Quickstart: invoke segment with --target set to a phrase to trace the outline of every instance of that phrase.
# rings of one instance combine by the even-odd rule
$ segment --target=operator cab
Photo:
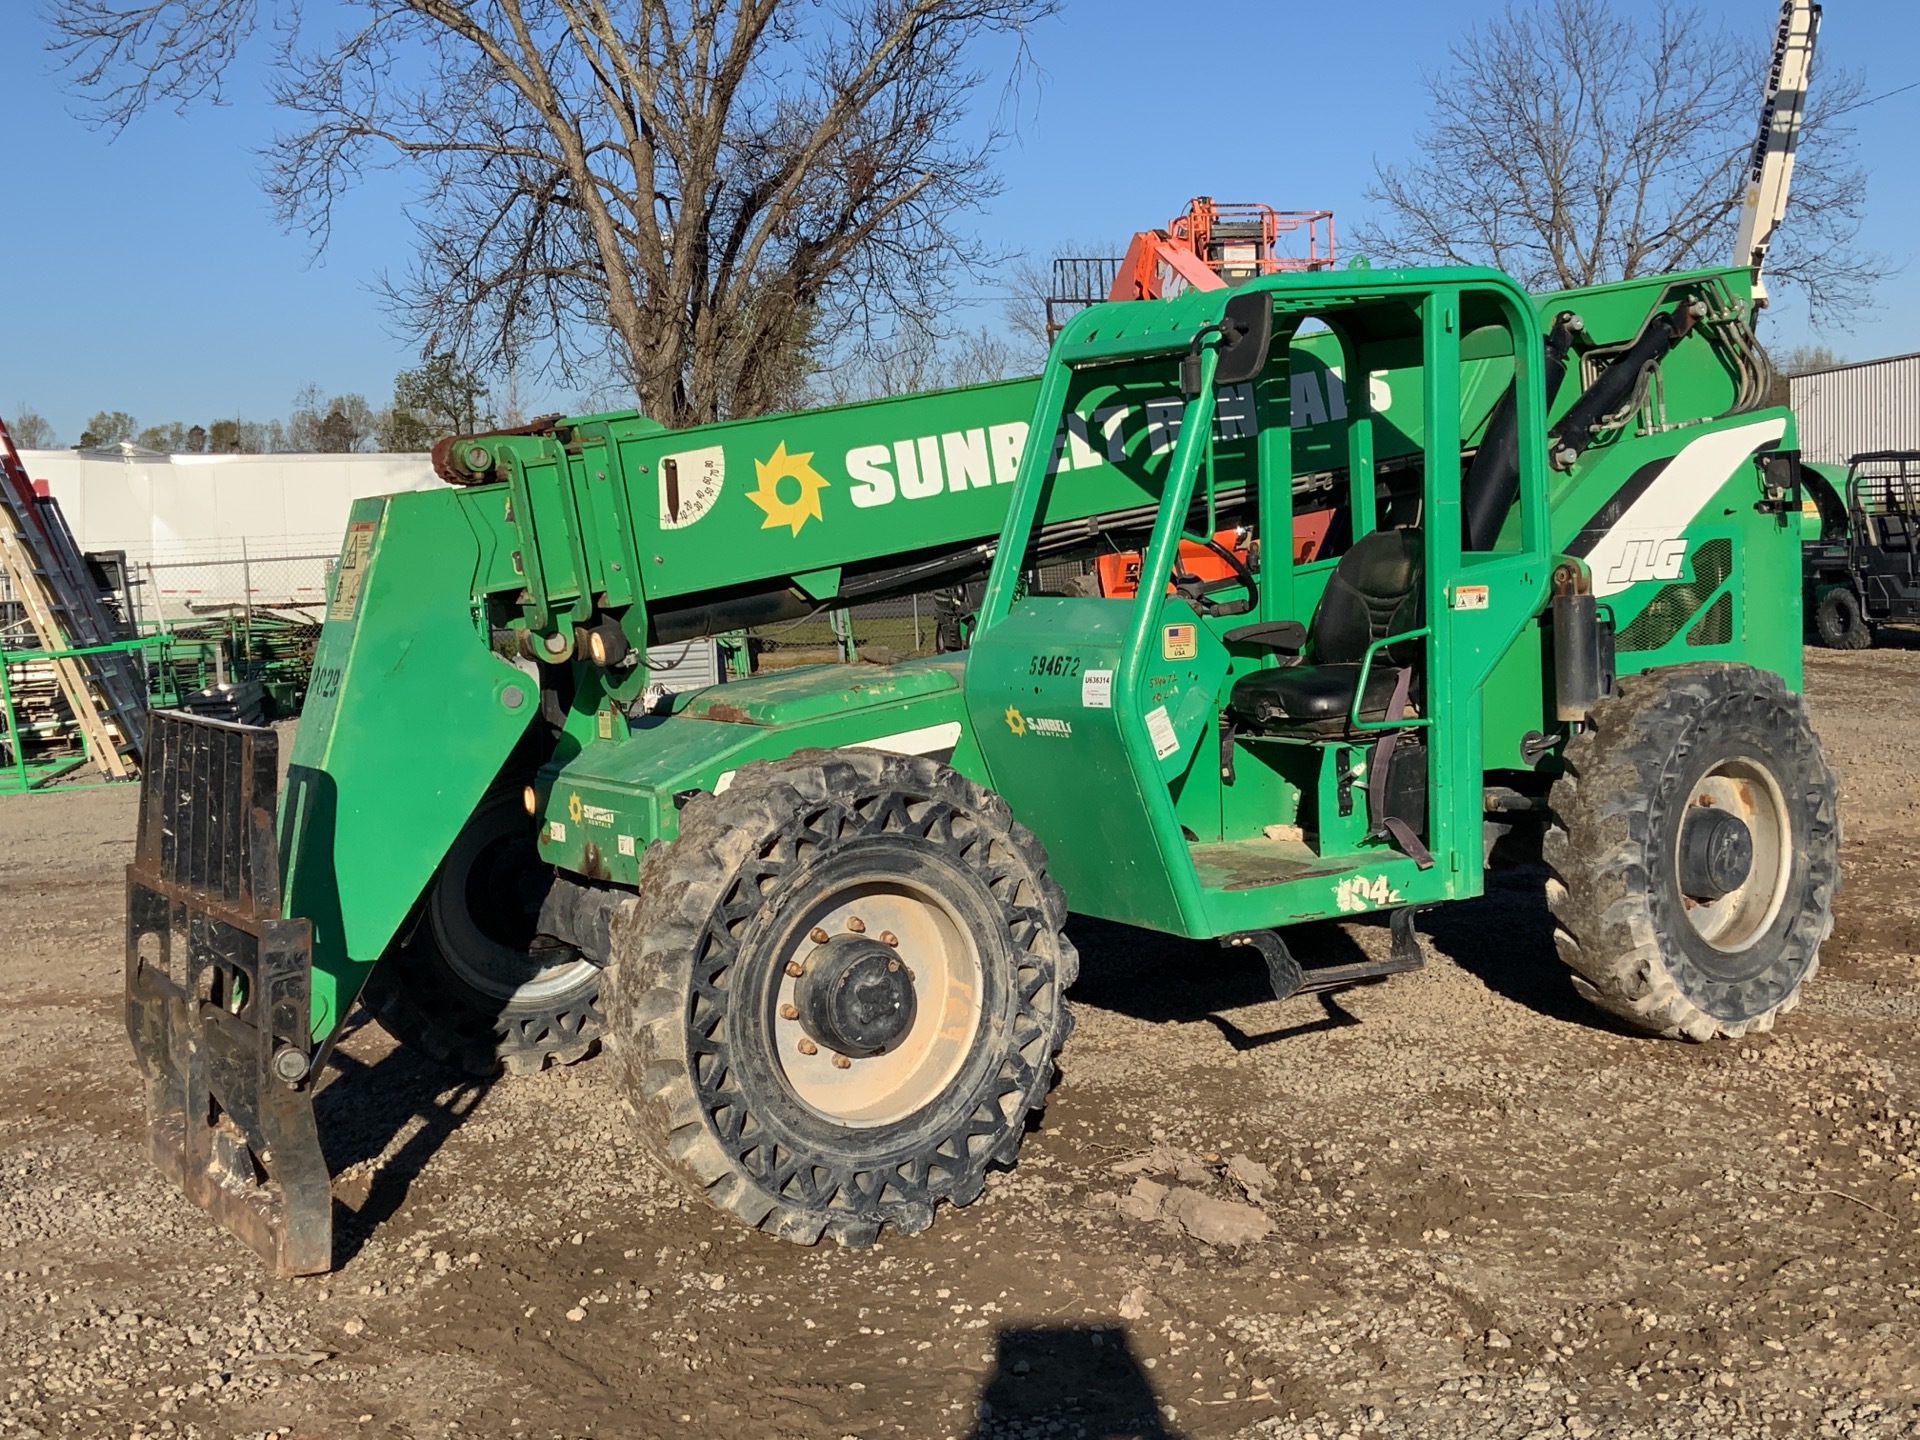
[[[1537,611],[1547,583],[1544,450],[1513,444],[1512,432],[1543,436],[1542,341],[1527,297],[1496,273],[1450,271],[1272,277],[1234,290],[1089,310],[1064,331],[1044,378],[1034,435],[1059,435],[1024,464],[968,661],[967,697],[994,782],[1041,835],[1078,906],[1114,918],[1197,935],[1275,923],[1293,886],[1364,882],[1361,909],[1478,891],[1481,866],[1480,785],[1444,785],[1450,770],[1479,775],[1481,691],[1491,668]],[[1059,554],[1038,555],[1031,542],[1052,516],[1074,510],[1077,486],[1114,488],[1136,487],[1139,505],[1088,521],[1085,575],[1061,584]]]

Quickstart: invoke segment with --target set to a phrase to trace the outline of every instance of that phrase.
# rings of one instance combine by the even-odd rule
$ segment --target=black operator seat
[[[1233,684],[1228,708],[1245,729],[1345,733],[1367,648],[1378,640],[1420,628],[1423,623],[1423,537],[1420,528],[1376,530],[1355,543],[1337,562],[1312,618],[1298,663],[1248,674]],[[1403,671],[1416,664],[1422,643],[1418,639],[1384,649],[1375,655],[1360,718],[1383,720]],[[1417,672],[1409,678],[1410,711],[1418,709],[1422,689]]]

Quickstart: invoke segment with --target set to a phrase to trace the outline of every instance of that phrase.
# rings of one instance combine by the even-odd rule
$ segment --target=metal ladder
[[[5,423],[0,420],[0,561],[43,649],[52,652],[107,646],[121,638],[101,601],[73,537],[56,509],[42,506]],[[147,688],[140,661],[127,650],[56,658],[51,661],[61,691],[86,740],[91,760],[108,778],[129,778],[144,751]]]

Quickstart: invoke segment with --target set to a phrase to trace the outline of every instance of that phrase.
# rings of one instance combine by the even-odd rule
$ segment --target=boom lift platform
[[[1046,300],[1048,334],[1050,341],[1070,318],[1086,307],[1103,301],[1165,298],[1190,287],[1205,290],[1225,288],[1260,276],[1331,269],[1335,259],[1334,212],[1323,210],[1282,211],[1261,203],[1219,202],[1202,195],[1163,228],[1136,233],[1121,258],[1057,258],[1053,263],[1051,288]]]

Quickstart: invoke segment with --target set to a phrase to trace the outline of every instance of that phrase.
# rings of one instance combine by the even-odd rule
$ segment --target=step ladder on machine
[[[121,638],[93,583],[80,552],[57,509],[42,506],[5,423],[0,420],[0,562],[42,648],[52,653],[57,683],[86,740],[91,762],[109,779],[131,777],[143,753],[147,691],[143,667],[136,655],[125,650],[86,655],[60,655],[56,653],[112,644]]]

